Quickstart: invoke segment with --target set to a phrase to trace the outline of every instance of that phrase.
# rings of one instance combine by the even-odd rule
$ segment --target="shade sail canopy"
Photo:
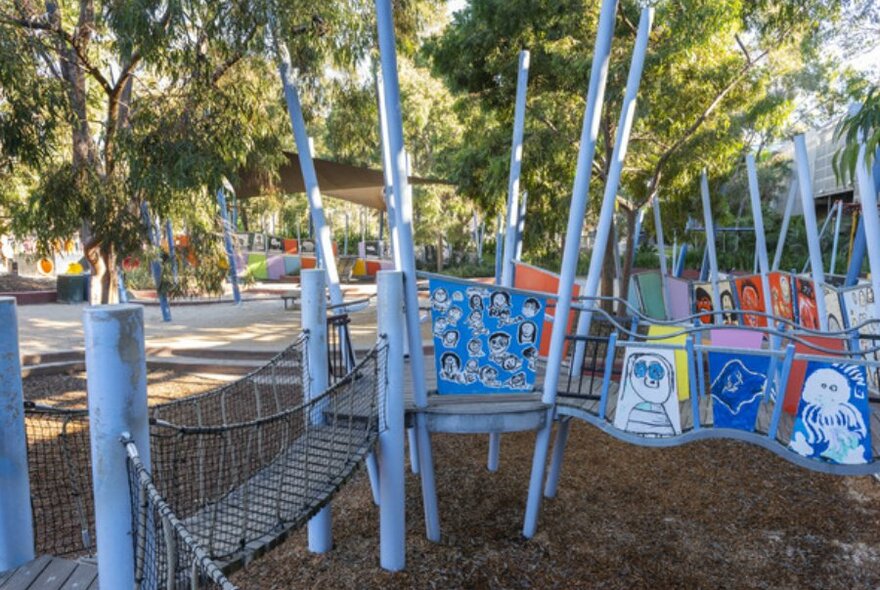
[[[369,168],[345,164],[313,157],[319,187],[322,195],[331,196],[374,209],[385,210],[384,189],[384,175],[382,171]],[[280,190],[285,193],[306,193],[298,155],[293,152],[284,152],[287,161],[279,170]],[[266,181],[258,175],[246,172],[240,175],[240,182],[236,189],[236,195],[241,199],[268,193],[270,187]],[[408,181],[413,185],[452,184],[446,181],[421,178],[411,176]]]

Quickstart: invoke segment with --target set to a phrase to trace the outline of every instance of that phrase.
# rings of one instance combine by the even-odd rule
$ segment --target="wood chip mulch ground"
[[[732,441],[707,441],[671,449],[647,449],[619,442],[583,423],[574,423],[557,499],[545,500],[537,536],[528,542],[520,534],[535,434],[527,433],[503,436],[501,471],[492,474],[485,470],[486,436],[435,435],[433,439],[443,538],[439,544],[425,541],[419,479],[407,474],[407,571],[391,574],[378,567],[378,514],[363,470],[340,493],[333,503],[335,548],[327,555],[309,554],[304,530],[232,576],[242,588],[268,590],[296,588],[817,588],[874,588],[880,586],[880,482],[872,478],[841,478],[811,472],[789,464],[763,449]],[[82,374],[26,378],[26,398],[70,406],[82,404],[85,380]],[[204,390],[218,383],[198,376],[150,371],[150,398],[157,401]]]

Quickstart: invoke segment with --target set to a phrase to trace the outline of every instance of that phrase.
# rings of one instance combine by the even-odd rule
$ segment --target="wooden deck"
[[[98,586],[97,579],[98,571],[95,565],[78,562],[56,557],[42,556],[31,562],[11,571],[0,574],[0,590],[96,590]]]

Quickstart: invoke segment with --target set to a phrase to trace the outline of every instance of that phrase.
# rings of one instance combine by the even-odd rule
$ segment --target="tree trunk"
[[[85,254],[91,268],[89,295],[89,303],[93,305],[111,304],[119,302],[118,293],[116,286],[117,281],[116,266],[116,257],[112,250],[106,252],[98,245],[85,246]]]
[[[444,268],[443,263],[444,246],[442,234],[438,234],[437,241],[437,255],[436,268],[438,273],[442,273]]]
[[[612,297],[614,294],[614,280],[615,276],[614,249],[618,246],[614,241],[614,237],[615,233],[613,229],[614,219],[612,218],[612,226],[609,231],[605,251],[602,268],[600,288],[600,294],[604,297]],[[601,308],[609,314],[613,314],[613,302],[605,299],[602,303]]]
[[[635,229],[637,214],[637,210],[624,209],[626,228],[626,244],[623,256],[622,272],[619,278],[618,287],[621,299],[626,299],[628,294],[628,288],[632,270],[633,255],[635,244]],[[619,306],[619,315],[628,315],[626,308],[622,303]]]

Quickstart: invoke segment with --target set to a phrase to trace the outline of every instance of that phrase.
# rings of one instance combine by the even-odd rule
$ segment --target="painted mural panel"
[[[842,363],[830,363],[811,361],[808,365],[800,402],[789,446],[792,450],[805,457],[841,464],[862,464],[872,461],[870,430],[870,418],[866,380],[863,366]]]
[[[727,313],[722,313],[722,323],[725,325],[733,325],[738,324],[738,315],[728,312],[737,309],[737,300],[735,296],[735,290],[730,281],[726,280],[719,280],[719,297],[722,311],[727,311]],[[694,301],[693,305],[694,313],[701,313],[714,311],[712,295],[712,284],[708,281],[694,283]],[[703,315],[700,319],[703,324],[712,324],[716,323],[713,315]]]
[[[673,335],[668,337],[650,341],[662,344],[669,344],[680,345],[683,349],[674,351],[675,367],[676,378],[675,382],[679,400],[685,400],[689,398],[689,376],[687,358],[687,353],[684,348],[688,334],[683,333],[687,326],[654,325],[649,327],[647,336],[656,337],[668,335]]]
[[[719,280],[719,296],[722,312],[722,323],[725,325],[738,325],[740,322],[740,314],[729,312],[739,309],[735,288],[731,281],[727,280]]]
[[[808,361],[800,360],[794,360],[790,371],[785,393],[783,410],[788,414],[796,415],[807,370]],[[824,356],[834,356],[824,350],[842,351],[846,348],[844,339],[824,336],[810,336],[802,335],[799,339],[810,344],[794,341],[796,354],[804,354]]]
[[[753,432],[766,385],[770,358],[765,356],[711,352],[708,355],[710,390],[712,401],[714,428],[731,428]]]
[[[734,282],[740,304],[740,309],[744,311],[755,311],[764,312],[765,308],[764,301],[763,287],[760,276],[755,275],[746,277],[739,277]],[[765,317],[748,314],[741,315],[741,321],[743,325],[751,327],[765,327],[767,324]]]
[[[847,329],[858,330],[859,334],[864,337],[859,338],[859,345],[861,350],[867,350],[880,345],[880,323],[868,321],[875,319],[875,305],[873,287],[868,284],[861,284],[850,288],[841,290],[840,297],[843,318]],[[872,367],[868,372],[868,378],[870,387],[875,390],[880,388],[880,376],[877,369]],[[867,353],[867,358],[880,361],[880,352]]]
[[[785,273],[779,272],[771,272],[768,278],[771,292],[771,303],[773,307],[772,313],[777,317],[789,320],[794,322],[795,317],[793,304],[794,298],[792,293],[791,276]]]
[[[537,358],[546,304],[546,300],[529,294],[474,282],[449,280],[431,276],[430,282],[432,326],[439,394],[481,394],[518,393],[531,391],[535,383]]]
[[[818,313],[814,285],[812,280],[796,277],[795,279],[797,306],[797,321],[801,327],[815,330],[819,329]]]
[[[659,271],[649,271],[634,275],[636,279],[641,303],[641,309],[645,315],[651,318],[663,320],[666,319],[666,312],[661,277]]]
[[[835,288],[828,285],[822,285],[822,289],[827,318],[827,327],[829,332],[838,332],[843,330],[845,325],[843,318],[843,313],[840,300],[840,292]]]
[[[700,317],[700,321],[704,324],[710,324],[714,323],[713,316],[708,313],[714,310],[712,299],[712,287],[710,282],[696,282],[693,286],[694,290],[693,307],[693,313],[696,314],[704,313]]]
[[[636,434],[653,437],[673,436],[681,433],[681,423],[678,399],[675,389],[676,378],[674,353],[670,350],[650,350],[639,347],[627,348],[624,359],[624,370],[615,412],[614,427]]]

